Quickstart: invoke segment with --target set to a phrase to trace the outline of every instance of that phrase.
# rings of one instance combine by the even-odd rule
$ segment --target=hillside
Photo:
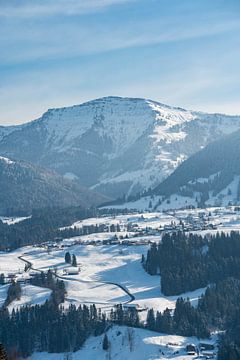
[[[0,195],[0,214],[4,215],[4,214],[24,211],[25,212],[30,212],[34,209],[48,207],[52,207],[56,206],[63,207],[78,205],[85,207],[98,204],[105,200],[104,197],[81,187],[80,185],[72,181],[67,180],[51,171],[33,165],[22,161],[11,160],[8,158],[0,157],[0,186],[1,190]]]
[[[123,326],[114,326],[108,330],[107,334],[109,342],[109,348],[106,352],[102,348],[103,336],[92,337],[87,340],[82,350],[72,354],[72,358],[73,360],[81,358],[91,360],[96,358],[97,353],[97,360],[113,359],[117,360],[128,359],[134,360],[169,359],[183,360],[187,358],[190,360],[196,358],[196,355],[191,356],[187,355],[186,350],[187,344],[192,343],[198,345],[200,341],[195,338],[190,338],[178,336],[162,334],[142,329],[130,328]],[[56,360],[60,358],[60,354],[36,353],[29,358],[32,360],[38,360],[43,359],[52,360]],[[215,341],[210,339],[209,343],[213,343]]]
[[[145,196],[140,198],[136,201],[121,204],[120,207],[143,209],[154,209],[163,210],[193,206],[197,207],[214,206],[223,206],[240,204],[240,163],[239,159],[240,149],[240,131],[236,131],[210,144],[183,162],[170,176],[154,189]]]
[[[222,139],[210,144],[204,149],[194,155],[180,165],[171,176],[167,179],[154,190],[153,194],[169,197],[173,194],[177,194],[195,199],[201,205],[207,204],[216,205],[238,204],[240,200],[240,188],[239,184],[240,172],[240,164],[239,160],[240,148],[240,130],[227,136]]]
[[[111,97],[106,97],[71,107],[48,110],[42,117],[36,120],[15,128],[2,128],[0,134],[0,153],[4,156],[28,161],[54,170],[65,177],[78,180],[83,185],[114,198],[120,197],[124,194],[134,194],[147,188],[156,186],[169,175],[173,172],[180,163],[208,144],[224,135],[240,129],[240,117],[215,114],[208,114],[171,107],[150,100],[142,99]]]

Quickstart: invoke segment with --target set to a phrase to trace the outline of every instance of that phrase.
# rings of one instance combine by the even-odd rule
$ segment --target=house
[[[78,267],[70,267],[68,268],[67,268],[63,271],[68,275],[75,275],[79,274],[79,270],[80,271]]]
[[[190,355],[195,355],[197,351],[197,349],[195,345],[193,344],[187,344],[186,349],[187,354]]]
[[[209,343],[203,343],[202,341],[199,345],[201,350],[207,350],[205,351],[210,350],[214,350],[214,348],[215,348],[213,344]]]
[[[147,310],[147,308],[142,307],[138,304],[134,304],[130,303],[132,304],[128,303],[130,304],[124,304],[123,307],[124,310],[134,309],[138,312],[142,312]]]
[[[138,310],[139,306],[138,304],[134,304],[131,303],[127,304],[123,304],[123,309],[126,310],[130,309],[134,309]]]

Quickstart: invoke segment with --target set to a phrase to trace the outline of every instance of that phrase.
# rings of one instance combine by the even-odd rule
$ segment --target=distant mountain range
[[[0,154],[6,157],[23,160],[52,169],[66,178],[77,180],[80,184],[110,197],[115,198],[140,192],[148,188],[153,188],[157,186],[171,174],[183,161],[187,159],[210,143],[225,135],[240,129],[240,116],[231,116],[190,111],[179,108],[170,107],[150,100],[113,97],[106,97],[71,107],[49,110],[39,119],[17,127],[0,127]]]
[[[106,198],[87,189],[80,186],[78,183],[65,179],[52,171],[27,163],[23,161],[11,160],[8,158],[0,157],[0,214],[2,215],[15,213],[20,211],[31,213],[33,209],[48,207],[62,207],[75,206],[89,207],[92,205],[97,205],[107,200]]]

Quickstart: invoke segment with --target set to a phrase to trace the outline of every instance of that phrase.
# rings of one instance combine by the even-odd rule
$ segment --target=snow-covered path
[[[130,298],[126,301],[122,302],[122,304],[126,304],[131,302],[135,300],[135,296],[131,294],[129,290],[124,286],[116,282],[104,281],[100,281],[96,282],[96,281],[87,280],[72,278],[65,276],[61,275],[57,275],[59,274],[53,272],[53,273],[55,277],[64,281],[73,282],[83,283],[84,282],[91,283],[95,285],[101,284],[106,285],[113,285],[119,288]],[[18,257],[18,258],[22,261],[29,266],[29,270],[31,270],[39,272],[43,272],[44,271],[40,269],[35,267],[34,268],[32,262],[26,259],[25,260],[24,254],[23,254]]]

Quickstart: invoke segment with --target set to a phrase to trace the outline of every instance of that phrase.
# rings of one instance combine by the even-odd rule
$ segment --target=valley
[[[21,296],[8,305],[8,311],[30,305],[42,304],[51,297],[51,290],[47,288],[31,285],[30,280],[36,273],[46,273],[50,268],[56,278],[64,281],[66,290],[65,300],[62,305],[66,311],[72,305],[79,306],[95,304],[97,308],[109,316],[111,309],[120,303],[125,308],[134,308],[138,313],[141,322],[145,323],[147,319],[147,314],[150,309],[163,312],[167,309],[173,312],[178,298],[189,299],[192,306],[197,307],[199,297],[206,292],[206,288],[201,288],[175,296],[166,296],[161,292],[159,275],[152,276],[145,272],[141,263],[142,255],[146,256],[149,247],[152,243],[161,241],[164,234],[180,231],[205,235],[220,232],[228,233],[240,230],[240,209],[236,207],[178,210],[166,212],[150,212],[136,213],[131,212],[123,215],[108,215],[76,221],[71,225],[61,229],[86,229],[96,225],[103,226],[104,231],[62,239],[55,242],[47,242],[33,246],[26,246],[10,252],[0,252],[0,274],[4,274],[6,284],[13,280],[19,283],[21,287]],[[134,348],[130,349],[129,341],[124,351],[133,359],[137,358],[144,359],[136,352],[141,343],[146,344],[145,351],[153,352],[156,359],[178,358],[183,359],[186,354],[186,346],[189,342],[198,344],[199,340],[192,338],[167,336],[143,330],[120,328],[114,327],[108,331],[113,349],[109,352],[113,355],[116,347],[116,352],[120,351],[118,337],[127,339],[127,333],[131,330],[134,334]],[[101,345],[101,338],[89,339],[80,352],[73,355],[73,359],[77,356],[87,356],[91,359],[90,349],[98,349]],[[76,256],[77,264],[75,268],[65,261],[66,252]],[[1,285],[0,298],[1,305],[5,302],[9,284]],[[59,355],[38,354],[36,358],[60,359]],[[11,224],[22,219],[4,217],[5,223]],[[211,340],[216,345],[216,337]],[[196,357],[187,356],[190,360]],[[35,359],[35,354],[30,358]],[[175,344],[172,348],[171,342]]]

